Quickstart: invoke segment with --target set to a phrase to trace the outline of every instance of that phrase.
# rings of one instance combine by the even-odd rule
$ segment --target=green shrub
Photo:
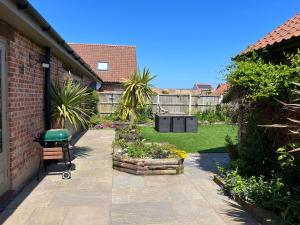
[[[138,127],[129,128],[128,125],[127,127],[119,128],[116,129],[116,139],[122,139],[129,142],[139,140],[141,139],[141,135],[140,128]]]
[[[172,146],[168,144],[162,144],[152,143],[150,146],[149,152],[149,156],[152,158],[156,158],[157,159],[162,158],[166,158],[170,157],[171,153],[170,151],[173,146]]]
[[[104,115],[96,114],[97,115],[93,115],[90,119],[89,127],[90,125],[90,127],[94,127],[101,124],[108,125],[114,124],[113,123],[113,122],[118,120],[118,116],[115,114]]]
[[[211,108],[208,109],[204,111],[203,112],[199,111],[195,113],[196,117],[201,121],[205,121],[210,123],[219,122],[231,122],[228,111],[227,111],[226,107],[220,106],[222,105],[217,105],[215,109]]]
[[[300,61],[300,50],[296,54],[290,55],[283,53],[281,61],[273,63],[270,58],[256,52],[237,58],[233,59],[232,64],[227,67],[227,73],[226,77],[227,81],[230,85],[230,88],[234,88],[238,87],[241,91],[240,94],[244,94],[247,99],[253,102],[264,100],[274,101],[274,97],[282,99],[289,99],[292,93],[293,87],[292,82],[299,82],[300,67],[299,69]],[[279,56],[274,58],[279,59]]]
[[[238,158],[238,145],[233,142],[232,138],[228,135],[226,135],[225,140],[225,148],[229,154],[230,160],[233,161],[237,160]]]
[[[144,123],[148,123],[153,120],[153,114],[152,107],[150,106],[146,106],[137,110],[137,123],[143,124]]]
[[[186,152],[182,150],[175,151],[176,147],[173,145],[167,144],[151,143],[147,143],[143,141],[139,140],[137,140],[133,142],[127,142],[127,141],[123,139],[119,139],[114,142],[114,144],[118,145],[123,149],[124,153],[133,158],[151,158],[155,159],[170,158],[182,158],[186,156]]]
[[[224,177],[225,185],[224,190],[246,201],[256,205],[272,211],[280,215],[282,219],[287,223],[285,224],[294,225],[299,224],[300,218],[300,187],[294,186],[288,186],[284,183],[282,178],[274,176],[268,179],[263,176],[257,176],[245,177],[241,176],[237,167],[233,169],[223,168],[221,167],[219,170],[222,175],[226,175],[222,177]]]
[[[139,141],[135,141],[137,142],[133,142],[127,145],[125,149],[125,153],[127,153],[129,157],[136,158],[144,158],[149,155],[149,146],[144,143],[145,142]]]
[[[243,176],[258,176],[262,175],[266,176],[270,176],[271,171],[277,171],[278,169],[277,156],[274,150],[272,145],[270,145],[270,140],[272,137],[271,133],[265,132],[265,129],[258,126],[260,124],[259,120],[255,111],[250,111],[246,116],[246,122],[247,120],[246,129],[246,133],[244,137],[243,143],[241,143],[238,149],[239,161],[239,168]]]

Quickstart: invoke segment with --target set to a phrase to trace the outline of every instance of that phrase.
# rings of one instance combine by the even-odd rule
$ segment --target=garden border
[[[262,225],[284,225],[284,223],[277,215],[272,212],[268,210],[263,209],[252,204],[240,198],[241,197],[231,195],[232,199],[235,201],[245,209]],[[220,176],[216,175],[214,175],[213,180],[215,183],[221,187],[224,187],[225,185],[224,181]]]

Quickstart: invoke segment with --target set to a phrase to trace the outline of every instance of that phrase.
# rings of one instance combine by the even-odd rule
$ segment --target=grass
[[[156,142],[165,142],[176,145],[178,149],[184,150],[188,152],[213,152],[215,153],[226,152],[224,147],[225,143],[225,137],[227,134],[232,137],[232,139],[236,141],[237,133],[237,126],[231,125],[200,125],[197,133],[160,133],[156,131],[153,127],[141,127],[141,131],[142,135],[146,140]]]

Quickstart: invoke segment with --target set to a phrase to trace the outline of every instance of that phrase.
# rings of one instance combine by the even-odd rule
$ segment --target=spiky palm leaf
[[[121,99],[119,112],[120,116],[123,120],[130,118],[131,126],[135,122],[137,115],[137,110],[146,106],[150,101],[151,97],[154,93],[152,90],[150,82],[156,77],[154,76],[151,77],[150,71],[148,69],[144,68],[142,72],[138,70],[132,74],[130,79],[123,81],[124,91]]]
[[[93,91],[87,87],[83,87],[79,84],[75,84],[71,81],[67,81],[62,85],[57,84],[52,85],[51,90],[51,97],[52,117],[52,122],[61,128],[65,128],[65,122],[68,121],[77,128],[79,124],[86,128],[88,125],[90,117],[94,114],[95,107],[96,101],[93,95]]]

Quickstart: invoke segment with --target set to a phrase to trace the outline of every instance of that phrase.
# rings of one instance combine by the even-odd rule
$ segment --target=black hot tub
[[[156,131],[161,132],[197,132],[198,128],[198,121],[196,117],[197,116],[185,115],[165,114],[156,114],[155,117],[155,127]]]

